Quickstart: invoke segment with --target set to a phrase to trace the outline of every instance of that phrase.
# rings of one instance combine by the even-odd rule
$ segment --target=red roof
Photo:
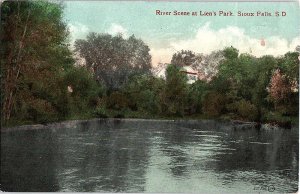
[[[187,74],[197,75],[197,73],[185,71],[180,71]]]

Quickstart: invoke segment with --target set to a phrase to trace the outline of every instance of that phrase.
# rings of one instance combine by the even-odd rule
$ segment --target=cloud
[[[71,40],[71,44],[73,44],[74,43],[76,39],[82,38],[86,38],[85,37],[88,33],[90,31],[88,27],[78,22],[74,23],[69,23],[68,26],[70,32]]]
[[[76,39],[80,39],[85,38],[90,31],[90,29],[85,25],[81,23],[77,22],[73,23],[69,23],[68,26],[70,33],[71,37],[71,41],[72,45],[74,43]],[[106,33],[108,33],[112,35],[122,34],[123,36],[123,37],[127,38],[128,36],[128,30],[126,29],[122,26],[118,24],[114,23],[113,22],[107,31],[106,29]]]
[[[259,57],[265,55],[272,55],[277,56],[282,55],[289,51],[294,51],[297,45],[300,45],[300,36],[295,38],[290,42],[283,38],[278,36],[264,37],[265,44],[263,47],[261,43],[262,39],[260,38],[253,38],[246,34],[244,29],[234,26],[230,26],[216,30],[210,28],[210,23],[206,23],[205,25],[199,28],[195,36],[189,39],[183,40],[178,40],[174,42],[170,42],[169,46],[165,48],[155,49],[151,49],[151,52],[153,60],[152,60],[154,67],[159,62],[166,63],[170,62],[172,56],[176,51],[185,50],[191,50],[197,53],[209,54],[213,51],[217,50],[221,50],[227,47],[232,46],[238,49],[240,53],[250,53],[255,56]]]
[[[171,60],[173,53],[174,53],[177,51],[171,48],[164,48],[156,49],[152,48],[150,51],[150,53],[152,57],[152,65],[155,66],[159,63],[169,63]]]
[[[123,37],[127,38],[128,36],[128,30],[126,29],[122,26],[118,24],[114,23],[112,23],[110,27],[107,31],[107,33],[108,33],[112,35],[122,34]]]

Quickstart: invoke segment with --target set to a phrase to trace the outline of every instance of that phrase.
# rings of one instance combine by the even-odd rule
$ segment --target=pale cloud
[[[110,27],[107,31],[107,33],[108,33],[112,35],[122,34],[123,37],[126,38],[128,37],[128,30],[122,26],[118,24],[114,23],[112,23]]]
[[[218,30],[210,29],[210,23],[206,23],[204,26],[199,28],[195,36],[189,39],[183,40],[178,40],[175,42],[171,42],[167,48],[151,49],[152,58],[153,58],[152,62],[155,67],[158,62],[165,63],[169,63],[171,59],[173,54],[177,51],[184,50],[191,50],[197,53],[209,54],[213,51],[225,49],[223,48],[227,47],[232,46],[238,49],[240,53],[250,53],[255,56],[259,57],[265,55],[270,55],[277,56],[282,55],[289,51],[294,51],[297,45],[300,45],[300,36],[295,38],[290,42],[283,38],[278,36],[264,37],[263,38],[265,42],[264,46],[261,45],[262,38],[253,38],[246,34],[244,29],[234,26],[230,26]]]
[[[71,44],[74,44],[75,40],[81,38],[85,38],[85,37],[88,33],[89,32],[89,28],[85,25],[81,23],[77,22],[75,23],[69,23],[68,26],[70,32],[71,40]]]
[[[152,64],[153,66],[157,66],[160,63],[169,63],[171,60],[173,53],[174,53],[177,51],[171,48],[162,48],[158,49],[152,48],[150,51],[150,53],[152,57]]]
[[[71,43],[74,44],[75,40],[85,38],[90,31],[90,29],[85,25],[81,23],[77,22],[73,23],[69,23],[68,26],[70,33],[71,39]],[[113,35],[122,34],[123,37],[126,38],[128,37],[128,30],[126,29],[122,26],[118,24],[114,23],[112,23],[110,27],[106,31],[106,33]]]

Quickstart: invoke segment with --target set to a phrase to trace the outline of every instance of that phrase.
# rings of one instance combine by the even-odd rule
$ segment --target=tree
[[[299,58],[298,60],[299,53],[297,52],[288,52],[282,57],[278,59],[278,65],[281,69],[283,73],[287,76],[290,81],[297,81],[295,82],[299,83]]]
[[[294,94],[297,92],[293,92],[293,86],[291,81],[289,80],[287,75],[283,74],[281,70],[280,69],[276,69],[273,74],[270,81],[269,88],[269,93],[270,99],[274,102],[275,108],[275,110],[284,114],[292,114],[298,112],[297,109],[298,109],[296,105],[297,105],[298,97],[296,100],[295,97],[299,96]]]
[[[225,59],[223,51],[214,51],[207,55],[199,54],[196,55],[195,60],[192,65],[192,67],[196,69],[200,72],[205,72],[204,76],[204,80],[210,81],[215,77],[218,72],[220,63]]]
[[[171,64],[181,67],[183,66],[187,66],[191,65],[195,61],[196,57],[195,53],[189,50],[182,50],[178,52],[174,54],[173,54],[171,62]]]
[[[2,108],[2,118],[5,122],[13,116],[20,116],[23,114],[22,118],[37,120],[39,116],[44,115],[46,117],[54,117],[59,110],[59,98],[65,95],[66,89],[62,83],[63,70],[69,67],[73,62],[67,43],[68,31],[66,25],[62,19],[63,12],[61,4],[52,3],[45,1],[4,1],[1,6],[1,39],[1,75],[3,80],[1,86],[3,93],[1,102]]]
[[[183,116],[187,100],[187,77],[185,73],[180,72],[180,68],[174,65],[169,65],[166,70],[166,82],[165,87],[163,93],[162,91],[161,102],[162,112],[167,114],[170,115],[176,115]]]
[[[235,48],[231,46],[232,47],[228,47],[223,50],[224,55],[226,59],[236,59],[238,57],[239,53],[239,51]]]
[[[207,115],[215,117],[215,116],[219,116],[222,112],[224,108],[226,102],[225,99],[224,95],[221,94],[217,92],[213,91],[206,93],[203,100],[203,113]]]
[[[67,85],[69,90],[68,93],[68,103],[69,113],[72,114],[79,114],[88,111],[96,106],[98,102],[98,98],[103,96],[105,92],[103,87],[97,83],[94,79],[92,75],[86,68],[82,67],[73,67],[66,71],[66,72],[64,76],[64,85]]]
[[[277,63],[276,59],[272,56],[263,56],[263,57],[257,59],[256,68],[253,74],[257,77],[255,79],[255,83],[253,86],[251,90],[251,102],[256,106],[258,110],[257,121],[260,121],[262,117],[264,108],[269,109],[271,109],[271,105],[268,100],[268,92],[267,90],[273,70],[277,68]]]
[[[226,101],[227,104],[233,103],[241,98],[240,94],[239,94],[242,83],[245,76],[245,70],[241,64],[238,55],[239,55],[238,50],[232,47],[227,47],[229,48],[225,48],[222,52],[225,59],[221,60],[219,67],[219,70],[216,76],[211,82],[210,84],[212,92],[218,93],[220,95],[214,94],[215,93],[209,94],[213,97],[218,101],[218,99],[222,99],[223,104]],[[216,111],[217,109],[212,107],[212,108],[213,109],[207,112],[213,112],[212,110],[215,110],[215,115],[219,114],[222,108],[220,110]],[[209,101],[211,99],[205,98]],[[206,107],[207,110],[210,107]],[[212,114],[214,113],[209,113]]]
[[[103,82],[109,90],[113,90],[120,89],[122,85],[126,83],[130,75],[137,74],[146,73],[150,73],[151,65],[151,57],[149,53],[149,49],[147,45],[141,40],[134,37],[133,35],[127,39],[124,39],[121,35],[113,36],[108,34],[104,34],[90,33],[85,40],[76,40],[75,45],[75,51],[79,52],[80,56],[84,58],[86,62],[88,68],[93,68],[95,77],[99,82]]]
[[[269,90],[271,98],[273,99],[276,104],[280,103],[288,99],[291,92],[291,87],[287,78],[285,75],[283,75],[279,68],[273,74],[270,81],[270,85]]]
[[[275,102],[274,100],[279,98],[273,98],[276,96],[270,94],[271,98],[273,96],[272,100],[275,104],[275,108],[285,114],[288,114],[297,115],[299,110],[298,111],[299,97],[299,58],[298,60],[299,54],[299,47],[300,46],[296,47],[296,52],[289,52],[284,55],[284,56],[277,58],[278,67],[280,70],[280,74],[282,75],[282,79],[276,79],[270,80],[271,87],[273,85],[274,85],[273,89],[277,88],[277,89],[281,88],[281,91],[277,91],[286,94],[286,88],[280,87],[274,87],[282,84],[276,83],[275,80],[279,81],[283,81],[280,83],[285,84],[289,91],[287,97],[283,99],[282,98],[280,103],[276,100]]]
[[[267,100],[268,94],[267,89],[273,70],[277,67],[277,63],[276,59],[272,56],[264,56],[258,59],[248,54],[240,54],[239,56],[238,50],[232,47],[223,49],[223,51],[225,58],[219,66],[219,71],[215,79],[213,79],[211,83],[212,89],[220,94],[225,94],[226,97],[227,111],[235,113],[236,112],[234,108],[231,108],[237,106],[237,102],[248,102],[246,103],[240,103],[243,105],[248,104],[252,104],[248,106],[250,107],[254,106],[258,109],[257,120],[261,115],[262,108],[269,108],[270,105]]]
[[[146,75],[137,75],[131,77],[126,85],[122,90],[127,94],[129,100],[129,105],[132,110],[136,110],[148,112],[155,114],[160,113],[160,103],[159,105],[160,100],[159,97],[164,87],[164,80],[161,78],[157,78],[152,76]]]
[[[203,98],[205,94],[206,90],[207,92],[208,85],[206,82],[199,80],[193,83],[193,84],[189,86],[188,91],[188,106],[191,114],[192,113],[201,113],[202,111],[202,104]]]

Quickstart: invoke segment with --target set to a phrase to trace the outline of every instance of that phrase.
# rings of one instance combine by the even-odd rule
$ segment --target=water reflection
[[[8,191],[21,191],[25,192],[30,191],[58,191],[59,189],[58,183],[56,177],[56,158],[55,160],[56,145],[55,141],[56,137],[46,132],[38,131],[30,131],[26,132],[16,132],[8,134],[1,134],[1,190]]]
[[[21,131],[1,134],[1,190],[10,191],[70,191],[93,192],[190,192],[205,193],[256,192],[255,187],[259,186],[260,190],[268,191],[268,186],[274,185],[277,192],[295,192],[298,187],[298,130],[272,130],[268,131],[246,130],[235,131],[215,124],[209,127],[186,126],[168,122],[128,122],[116,121],[112,122],[94,121],[85,123],[75,129],[35,131]]]
[[[129,191],[130,188],[135,188],[136,190],[143,191],[143,185],[145,181],[144,177],[148,159],[148,140],[143,138],[145,136],[144,131],[132,131],[128,129],[114,129],[112,128],[99,131],[88,131],[81,133],[75,134],[71,137],[66,135],[59,138],[60,155],[63,156],[60,167],[58,177],[61,186],[61,190],[66,191],[81,191],[90,192],[101,191],[120,192]],[[70,173],[65,174],[70,169],[76,168]]]

